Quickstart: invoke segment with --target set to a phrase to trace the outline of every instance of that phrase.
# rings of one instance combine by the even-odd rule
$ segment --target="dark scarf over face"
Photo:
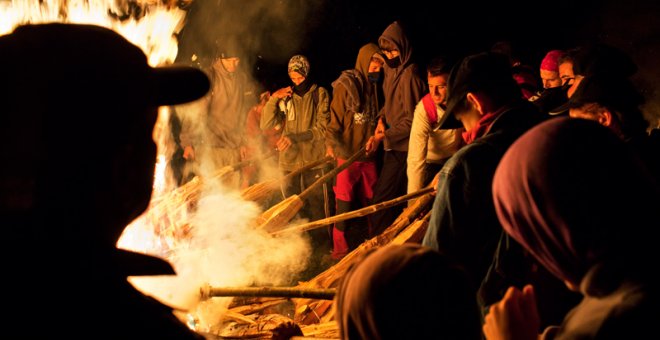
[[[401,66],[401,60],[399,56],[397,56],[393,58],[390,59],[388,58],[387,57],[385,61],[388,66],[389,67],[393,69],[397,68],[400,64]]]
[[[659,222],[660,191],[638,158],[611,130],[592,121],[566,118],[551,119],[538,125],[523,135],[510,147],[501,160],[493,179],[493,196],[498,217],[504,229],[527,249],[542,264],[557,277],[578,286],[590,269],[604,264],[621,279],[629,279],[644,273],[658,261],[657,241],[651,234]]]
[[[308,92],[312,85],[312,83],[308,78],[304,78],[306,79],[298,85],[294,85],[293,87],[293,91],[298,95],[302,97],[303,96]]]

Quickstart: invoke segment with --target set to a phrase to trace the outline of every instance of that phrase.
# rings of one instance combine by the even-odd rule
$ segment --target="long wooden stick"
[[[335,176],[363,155],[366,151],[365,146],[348,159],[341,165],[335,168],[317,180],[302,192],[298,195],[291,195],[284,200],[265,211],[257,219],[258,228],[270,232],[278,230],[286,225],[298,212],[303,206],[305,197],[311,194],[313,190]]]
[[[312,162],[301,167],[279,178],[263,181],[252,185],[241,192],[241,196],[246,200],[259,201],[267,198],[279,189],[280,184],[285,182],[305,171],[325,163],[332,161],[332,157],[329,156],[322,159]]]
[[[363,147],[345,161],[342,165],[336,167],[327,173],[312,184],[298,195],[301,200],[308,196],[312,191],[326,182],[348,167],[354,162],[361,157],[366,153],[366,147]]]
[[[328,300],[333,300],[337,289],[331,288],[327,289],[319,288],[282,287],[212,287],[208,286],[200,289],[200,293],[203,300],[212,297],[235,297],[239,296],[244,297],[274,297],[297,298],[306,298]]]
[[[277,150],[273,149],[266,153],[258,155],[230,165],[225,166],[221,168],[214,172],[214,173],[211,177],[215,178],[220,177],[249,165],[257,161],[261,161],[272,157],[277,154]]]
[[[326,157],[316,161],[309,163],[308,164],[294,170],[288,174],[284,176],[283,175],[283,179],[288,179],[297,175],[305,171],[313,168],[321,164],[329,162],[333,160],[333,158],[329,156],[326,156]]]
[[[427,187],[415,192],[404,195],[391,200],[385,201],[369,206],[356,210],[340,214],[323,219],[303,224],[297,225],[287,228],[272,232],[271,235],[276,235],[289,232],[302,232],[320,228],[327,225],[354,218],[365,216],[373,213],[405,202],[436,190],[432,187]]]

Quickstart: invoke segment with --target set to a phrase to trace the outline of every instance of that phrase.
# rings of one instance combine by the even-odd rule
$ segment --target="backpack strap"
[[[431,126],[435,126],[437,124],[438,118],[437,110],[436,105],[433,101],[431,96],[430,93],[429,93],[422,98],[422,102],[425,110],[427,114],[428,119]]]

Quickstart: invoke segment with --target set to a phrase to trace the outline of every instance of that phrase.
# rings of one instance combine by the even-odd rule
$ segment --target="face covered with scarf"
[[[293,91],[298,95],[302,96],[308,91],[312,84],[307,79],[310,69],[310,65],[308,60],[305,56],[301,55],[294,55],[290,60],[288,64],[288,73],[290,78],[294,84]]]

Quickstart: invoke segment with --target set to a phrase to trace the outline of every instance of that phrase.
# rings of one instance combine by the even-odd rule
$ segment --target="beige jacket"
[[[423,181],[425,177],[425,163],[440,163],[453,155],[464,143],[461,135],[462,129],[448,129],[434,130],[434,126],[444,117],[445,113],[443,109],[438,105],[436,105],[438,121],[430,123],[422,101],[420,100],[415,108],[409,141],[407,161],[408,193],[420,190],[424,185]]]

